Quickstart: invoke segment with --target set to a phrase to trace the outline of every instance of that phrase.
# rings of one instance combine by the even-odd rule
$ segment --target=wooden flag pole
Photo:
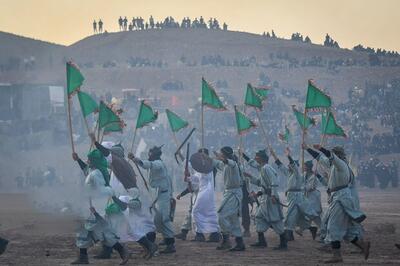
[[[135,141],[137,133],[137,128],[135,127],[133,138],[131,147],[130,151],[132,154],[133,150]]]
[[[204,149],[204,105],[202,102],[201,109],[201,148]]]
[[[148,192],[149,190],[149,188],[146,180],[145,179],[143,174],[138,165],[134,160],[133,162],[135,165],[142,179],[147,190]],[[131,147],[130,152],[131,154],[133,151],[134,145],[137,133],[137,129],[135,126],[134,134]]]
[[[328,122],[328,118],[327,120],[328,117],[326,117],[326,121],[323,132],[322,133],[322,137],[320,141],[320,146],[324,145],[324,144],[326,140],[327,135],[324,133],[326,130]],[[318,167],[320,163],[320,162],[318,159],[315,167],[315,168],[317,172]],[[303,148],[303,152],[304,154],[304,150]],[[322,118],[321,121],[322,123]]]
[[[264,127],[262,122],[261,121],[258,109],[256,107],[255,109],[257,117],[261,130],[266,142],[269,149],[271,149],[271,146],[270,146],[268,138]]]
[[[72,152],[75,153],[74,140],[73,142],[72,128],[71,111],[71,99],[69,95],[67,97],[67,105],[68,121],[70,137]]]
[[[302,145],[301,145],[302,147],[305,143],[305,139],[307,131],[306,126],[305,128],[305,123],[307,116],[307,109],[305,109],[304,112],[303,124],[302,133]],[[302,170],[302,174],[304,171],[304,162],[305,152],[303,148],[301,148],[301,158]]]

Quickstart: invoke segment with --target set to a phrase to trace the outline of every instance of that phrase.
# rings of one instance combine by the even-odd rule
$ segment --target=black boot
[[[157,245],[150,241],[149,240],[145,235],[144,237],[143,237],[137,241],[141,246],[145,248],[146,252],[145,256],[144,257],[145,259],[149,259],[154,256],[158,248],[157,249]]]
[[[6,249],[9,242],[9,241],[5,239],[0,237],[0,255],[4,253]]]
[[[287,250],[287,245],[286,234],[284,233],[283,232],[280,236],[280,242],[279,246],[275,247],[274,250]]]
[[[285,230],[286,238],[287,241],[294,241],[294,237],[293,232],[292,230]]]
[[[258,232],[258,241],[254,244],[249,245],[253,247],[258,247],[262,248],[263,247],[267,247],[267,244],[265,239],[264,234],[263,232]]]
[[[166,243],[166,239],[165,238],[160,242],[158,244],[159,246],[163,246],[168,245]]]
[[[190,241],[201,242],[205,242],[205,238],[204,234],[196,232],[195,238],[192,240]]]
[[[112,248],[116,250],[119,254],[122,260],[120,264],[121,265],[125,265],[128,261],[129,259],[129,255],[125,248],[119,243],[117,242]]]
[[[175,253],[176,251],[174,243],[175,243],[175,239],[173,238],[166,238],[165,241],[167,246],[166,247],[164,250],[160,251],[160,253],[165,254]]]
[[[226,250],[231,248],[230,240],[229,239],[229,235],[227,234],[222,234],[222,241],[220,245],[215,249],[220,250]]]
[[[313,240],[315,240],[316,236],[317,236],[317,232],[318,228],[314,226],[310,226],[310,228],[309,229],[312,235]]]
[[[243,238],[241,237],[237,237],[235,238],[236,244],[237,245],[229,250],[230,251],[243,251],[245,250],[245,246],[243,240]]]
[[[155,243],[156,237],[156,233],[154,232],[150,232],[146,234],[147,239],[151,242],[154,243]]]
[[[183,240],[186,240],[187,235],[189,231],[185,229],[183,229],[180,231],[182,232],[176,235],[175,234],[175,238]]]
[[[84,264],[89,264],[88,256],[87,251],[87,249],[83,248],[81,248],[79,254],[78,258],[74,261],[70,263],[73,265]]]
[[[101,250],[100,254],[94,256],[93,258],[96,259],[111,259],[112,248],[110,247],[108,247],[104,245],[102,245],[102,252]]]
[[[221,239],[221,234],[217,232],[214,232],[209,235],[209,240],[208,238],[207,242],[219,242]]]

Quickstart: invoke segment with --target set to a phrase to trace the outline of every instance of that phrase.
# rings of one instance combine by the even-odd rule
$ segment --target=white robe
[[[113,216],[112,221],[113,227],[117,230],[121,243],[128,242],[137,241],[146,235],[147,233],[155,231],[154,219],[152,214],[150,212],[151,201],[141,194],[138,188],[133,188],[126,190],[118,179],[112,173],[110,183],[120,200],[128,204],[128,208],[119,216]]]
[[[193,188],[196,190],[198,189],[197,196],[194,203],[192,211],[192,216],[194,221],[195,231],[199,233],[210,233],[219,232],[219,228],[215,202],[214,191],[214,181],[213,172],[206,174],[202,174],[193,170],[193,173],[190,178],[191,179]]]

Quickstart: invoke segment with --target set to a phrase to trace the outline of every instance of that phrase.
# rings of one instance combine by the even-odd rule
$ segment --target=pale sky
[[[304,36],[308,35],[314,43],[322,43],[327,32],[343,47],[350,48],[360,43],[366,46],[400,51],[400,0],[147,0],[0,0],[0,31],[9,32],[25,36],[61,44],[69,45],[91,34],[93,20],[101,18],[107,31],[117,31],[118,27],[117,20],[120,15],[127,16],[129,21],[134,17],[140,16],[147,20],[151,14],[157,20],[163,19],[167,16],[172,16],[180,22],[183,17],[188,16],[192,19],[201,15],[207,20],[211,17],[216,17],[220,23],[226,22],[231,30],[259,33],[273,29],[279,37],[289,38],[293,32],[300,32]]]

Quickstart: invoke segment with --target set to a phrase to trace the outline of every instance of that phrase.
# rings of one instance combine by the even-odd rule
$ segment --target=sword
[[[197,128],[193,128],[188,135],[181,144],[178,148],[174,154],[175,159],[178,164],[180,164],[178,158],[177,159],[178,155],[179,157],[180,151],[182,148],[184,146],[191,136],[196,129]]]

